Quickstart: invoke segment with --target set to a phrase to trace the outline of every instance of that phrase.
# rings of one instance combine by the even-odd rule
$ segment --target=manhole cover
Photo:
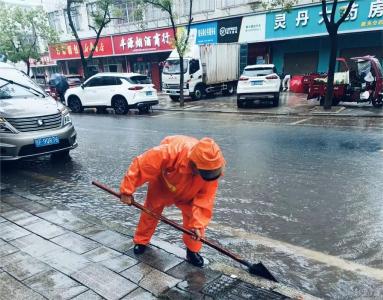
[[[272,300],[280,300],[291,299],[281,294],[248,284],[237,279],[228,276],[222,275],[222,276],[213,281],[206,285],[202,291],[204,294],[209,296],[215,299],[226,300],[239,299],[237,300],[243,299]]]

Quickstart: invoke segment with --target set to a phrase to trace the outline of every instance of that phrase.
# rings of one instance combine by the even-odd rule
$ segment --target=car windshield
[[[137,76],[132,76],[126,79],[131,83],[134,84],[151,84],[151,81],[147,76],[143,75],[135,75]]]
[[[10,68],[0,69],[0,99],[8,99],[22,97],[31,97],[31,95],[35,95],[41,97],[45,97],[45,92],[29,77],[16,69]],[[13,82],[6,81],[8,80],[13,81]]]
[[[176,60],[167,60],[164,65],[163,72],[163,73],[168,74],[180,74],[180,60],[178,59]],[[189,63],[187,59],[186,58],[183,62],[184,72],[185,74],[187,72]]]
[[[264,67],[264,68],[259,67],[257,68],[247,68],[243,71],[243,75],[246,76],[253,77],[262,76],[266,76],[275,73],[273,68],[268,67]]]

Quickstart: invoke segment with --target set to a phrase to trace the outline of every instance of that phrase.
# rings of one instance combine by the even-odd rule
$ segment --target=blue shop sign
[[[276,40],[307,36],[313,36],[327,34],[326,27],[322,15],[322,8],[320,3],[319,5],[294,8],[289,12],[274,12],[267,14],[266,23],[266,39],[271,40],[276,39]],[[372,30],[383,29],[383,0],[359,0],[354,3],[349,15],[344,23],[340,25],[339,32],[346,32]],[[337,7],[336,20],[339,20],[342,13],[348,5],[348,1],[343,1],[338,3]],[[327,4],[327,13],[330,17],[332,4]]]
[[[212,22],[197,24],[192,25],[191,28],[196,28],[197,32],[196,33],[196,44],[213,44],[217,43],[217,22],[215,21],[213,22]]]

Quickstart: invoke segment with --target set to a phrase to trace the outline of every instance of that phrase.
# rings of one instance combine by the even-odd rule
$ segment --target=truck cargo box
[[[200,45],[200,54],[203,71],[203,82],[208,85],[213,84],[228,82],[238,80],[239,74],[239,44],[215,44],[211,45]]]

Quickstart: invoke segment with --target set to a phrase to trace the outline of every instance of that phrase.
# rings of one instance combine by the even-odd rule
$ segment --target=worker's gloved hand
[[[133,195],[130,195],[122,194],[120,200],[123,203],[128,205],[132,205],[133,201],[134,201],[134,199]]]
[[[203,237],[201,232],[200,229],[196,228],[195,228],[190,231],[193,231],[194,235],[193,234],[192,239],[196,240],[200,240]]]

